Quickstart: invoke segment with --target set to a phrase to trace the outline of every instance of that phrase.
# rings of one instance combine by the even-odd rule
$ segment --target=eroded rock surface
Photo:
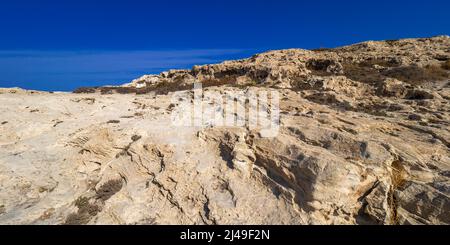
[[[368,42],[330,50],[286,50],[263,53],[248,59],[195,67],[191,70],[171,71],[156,75],[144,76],[120,88],[81,89],[76,93],[49,93],[11,89],[0,89],[0,224],[450,224],[450,88],[449,83],[450,37],[442,37],[379,42]],[[203,82],[209,91],[221,94],[240,91],[274,89],[280,93],[280,131],[274,138],[263,138],[259,131],[243,127],[181,127],[171,124],[171,112],[177,105],[171,100],[174,91],[190,88],[194,82]]]

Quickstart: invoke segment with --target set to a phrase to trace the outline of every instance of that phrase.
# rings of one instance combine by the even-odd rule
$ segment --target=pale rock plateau
[[[450,224],[450,36],[427,38],[367,42],[339,48],[311,50],[292,49],[262,53],[247,59],[194,67],[190,70],[173,70],[157,75],[146,75],[120,87],[81,88],[71,93],[52,93],[11,88],[0,89],[0,224]],[[267,138],[249,127],[182,127],[171,124],[171,113],[177,105],[171,98],[175,91],[188,90],[200,81],[206,90],[214,92],[276,90],[280,95],[280,128],[277,137]],[[238,101],[244,106],[247,101]]]

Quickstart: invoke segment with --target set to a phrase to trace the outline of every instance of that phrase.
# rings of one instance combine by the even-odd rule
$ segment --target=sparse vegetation
[[[349,78],[353,80],[358,81],[369,84],[376,84],[386,79],[386,76],[381,73],[383,72],[376,68],[376,65],[387,69],[400,66],[400,64],[394,59],[370,58],[362,62],[358,63],[347,62],[343,63],[344,71],[344,75]]]
[[[335,51],[333,49],[329,48],[328,48],[320,47],[322,48],[312,49],[312,51],[317,52],[326,52]]]
[[[135,87],[117,87],[113,90],[120,94],[128,94],[137,93],[137,91]]]
[[[391,187],[389,191],[388,200],[388,201],[390,208],[391,213],[391,217],[390,224],[395,225],[399,224],[398,209],[399,204],[398,203],[397,196],[395,195],[395,191],[401,188],[405,185],[406,181],[406,176],[407,174],[400,160],[396,160],[392,163],[391,182]]]
[[[375,84],[381,82],[382,80],[386,78],[380,72],[380,71],[371,66],[368,66],[364,64],[346,63],[343,64],[344,70],[344,74],[346,77],[355,81],[358,81],[369,84]]]
[[[414,66],[416,65],[402,66],[394,59],[369,59],[360,63],[352,63],[348,62],[343,64],[345,76],[353,80],[363,82],[369,84],[376,84],[387,78],[394,78],[412,85],[419,85],[429,81],[437,81],[444,80],[449,78],[449,73],[445,70],[447,66],[444,64],[440,66],[436,65],[428,65],[424,67]],[[379,69],[375,68],[376,64],[384,69]]]
[[[149,84],[144,88],[138,90],[136,94],[143,94],[153,92],[157,95],[165,95],[171,92],[181,91],[188,90],[193,88],[193,84],[183,84],[181,79],[173,82],[163,81],[157,84],[151,85]],[[230,85],[234,85],[236,82],[236,78],[233,76],[225,76],[220,78],[206,79],[202,80],[201,83],[203,88],[217,86]]]
[[[102,95],[109,94],[113,94],[113,88],[109,87],[102,87],[101,89],[100,87],[100,92]]]
[[[100,93],[103,94],[112,94],[116,93],[123,94],[127,94],[136,93],[136,88],[132,87],[101,87],[100,89]]]
[[[140,88],[130,87],[84,87],[76,89],[73,93],[91,93],[100,92],[102,95],[118,93],[119,94],[140,94],[155,93],[155,95],[166,95],[171,92],[189,90],[193,88],[193,83],[184,83],[184,79],[178,77],[175,80],[171,81],[167,79],[163,79],[160,83],[154,84],[147,83],[145,87]],[[248,75],[252,81],[244,84],[238,84],[237,79],[238,75],[234,74],[222,74],[218,77],[205,79],[200,81],[203,88],[218,86],[234,86],[244,88],[250,86],[254,86],[258,85],[258,81],[264,80],[269,75],[268,71],[259,71],[250,72]]]
[[[296,91],[309,90],[319,88],[323,86],[323,81],[319,79],[320,80],[309,80],[307,76],[303,75],[297,75],[299,74],[292,76],[291,81],[291,85],[293,90]]]
[[[120,179],[116,180],[110,180],[104,183],[96,192],[96,199],[101,199],[99,200],[105,201],[112,197],[115,194],[121,190],[123,186],[123,181]]]
[[[74,205],[78,208],[77,212],[68,215],[64,224],[67,225],[81,225],[86,224],[102,210],[103,201],[104,202],[110,198],[115,194],[122,189],[123,183],[121,179],[116,180],[110,180],[104,183],[96,192],[95,196],[91,198],[81,196],[74,201]]]
[[[76,199],[74,204],[76,207],[81,208],[87,206],[89,203],[89,199],[86,197],[80,197]]]
[[[72,92],[75,93],[79,94],[86,93],[84,94],[89,93],[95,93],[96,91],[96,87],[81,87],[76,89]]]
[[[393,40],[385,40],[386,43],[391,46],[395,46],[397,44],[399,40],[391,39]]]
[[[434,96],[426,91],[420,90],[409,90],[405,97],[405,99],[414,100],[418,100],[433,99],[434,97]]]
[[[449,74],[442,67],[435,65],[430,65],[422,67],[411,65],[407,66],[395,67],[391,69],[387,70],[382,73],[385,76],[395,78],[403,81],[412,85],[419,85],[425,82],[430,81],[437,81],[444,80],[449,78]]]
[[[329,66],[332,65],[333,61],[332,60],[318,59],[314,59],[307,61],[306,66],[309,69],[316,72],[326,72],[324,73],[328,72],[326,71]]]
[[[137,223],[144,225],[157,225],[156,219],[154,218],[148,218],[144,219]]]
[[[132,144],[137,141],[141,139],[143,137],[139,135],[135,135],[131,136],[131,138],[132,142],[125,146],[120,152],[116,154],[116,158],[118,158],[122,156],[130,155],[131,154],[127,151],[129,151]]]
[[[397,59],[391,58],[371,58],[371,57],[366,60],[358,64],[361,66],[366,67],[370,67],[379,66],[387,68],[396,67],[400,66],[401,64]]]
[[[237,84],[237,83],[232,86],[242,89],[246,89],[244,88],[258,86],[258,82],[254,80],[251,81],[243,84]]]
[[[446,70],[450,70],[450,59],[446,61],[443,63],[442,63],[441,67]]]
[[[75,205],[78,209],[78,211],[67,216],[66,220],[64,224],[67,225],[79,225],[86,224],[101,211],[101,207],[95,204],[91,203],[89,198],[85,197],[80,197],[76,200],[75,201]]]
[[[120,120],[110,120],[106,123],[111,124],[116,124],[120,123]]]
[[[142,136],[138,135],[133,135],[131,138],[132,141],[135,142],[142,138]]]
[[[231,85],[235,85],[236,83],[236,78],[233,76],[223,76],[225,77],[210,79],[206,79],[202,81],[201,81],[203,88],[216,86]]]
[[[145,93],[153,92],[157,95],[164,95],[173,92],[179,91],[186,90],[191,88],[191,86],[184,85],[180,83],[164,81],[161,81],[163,82],[153,85],[147,84],[147,87],[142,91],[141,92],[142,94],[145,90]]]

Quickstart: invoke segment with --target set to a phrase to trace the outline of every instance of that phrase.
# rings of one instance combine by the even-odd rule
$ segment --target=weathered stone
[[[24,90],[17,88],[0,89],[0,189],[0,224],[261,224],[450,224],[450,154],[450,112],[448,79],[429,73],[440,64],[450,45],[448,35],[426,39],[406,39],[393,42],[367,42],[335,49],[314,51],[294,49],[266,52],[247,59],[194,67],[190,70],[172,70],[156,75],[146,75],[120,87],[88,89],[89,94],[51,93]],[[265,91],[269,87],[279,92],[280,128],[274,135],[248,127],[222,127],[208,121],[207,127],[174,126],[170,114],[182,103],[190,104],[192,99],[173,100],[171,92],[189,89],[195,82],[203,82],[214,98],[249,91]],[[236,108],[251,108],[245,99],[236,99]],[[201,105],[206,106],[213,102],[206,95]],[[152,93],[152,96],[137,96],[133,93]],[[150,88],[161,89],[168,93],[158,93]]]

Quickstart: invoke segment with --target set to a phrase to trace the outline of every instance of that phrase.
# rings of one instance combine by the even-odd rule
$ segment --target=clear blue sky
[[[96,0],[15,0],[0,2],[0,87],[18,86],[29,89],[50,90],[71,90],[77,87],[124,83],[143,74],[156,73],[169,68],[189,68],[195,64],[213,63],[228,59],[247,57],[255,53],[271,49],[333,47],[368,40],[392,39],[410,37],[423,37],[446,34],[450,35],[450,0],[409,1],[399,0],[356,1],[294,0],[262,0],[256,1],[235,0],[211,1],[181,0],[142,1],[134,0],[123,1],[115,0],[104,1]]]

